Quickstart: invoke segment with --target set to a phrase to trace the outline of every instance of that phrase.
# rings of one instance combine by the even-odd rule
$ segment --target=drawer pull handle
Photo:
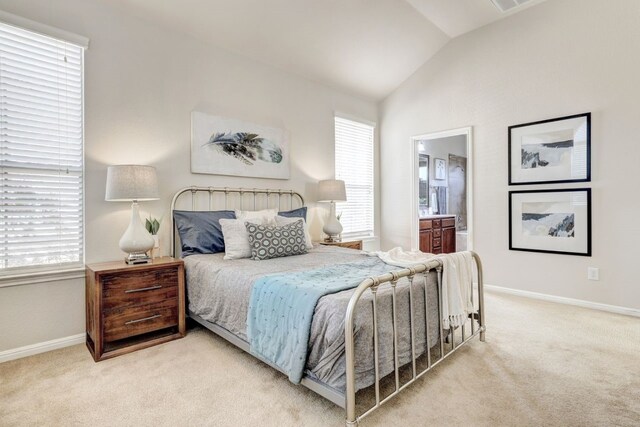
[[[148,291],[162,288],[162,286],[160,285],[156,285],[154,286],[149,287],[134,289],[128,289],[123,292],[127,293],[132,293]]]
[[[139,319],[129,321],[125,322],[125,325],[128,325],[137,323],[145,321],[152,320],[163,316],[159,314],[155,314],[155,315]]]

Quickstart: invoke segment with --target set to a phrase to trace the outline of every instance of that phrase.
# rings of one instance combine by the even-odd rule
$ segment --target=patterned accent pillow
[[[247,230],[252,254],[251,258],[255,260],[264,260],[274,258],[303,254],[307,252],[303,221],[301,220],[281,226],[259,225],[245,222],[245,226]]]
[[[276,225],[281,226],[293,223],[302,220],[303,222],[303,227],[305,232],[305,236],[306,244],[307,249],[312,249],[313,247],[311,236],[310,236],[308,224],[306,222],[303,218],[286,217],[278,215],[275,219],[276,219]]]

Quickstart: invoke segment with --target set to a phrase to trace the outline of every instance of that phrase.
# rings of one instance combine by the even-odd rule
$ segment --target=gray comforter
[[[246,342],[246,323],[249,301],[254,281],[263,275],[297,271],[356,261],[367,255],[358,251],[337,247],[315,246],[308,254],[262,261],[246,259],[223,261],[223,254],[203,255],[193,255],[185,258],[189,311],[224,328]],[[345,382],[344,319],[347,305],[353,293],[352,289],[321,297],[317,305],[312,323],[306,367],[306,375],[344,393]],[[357,389],[364,388],[374,383],[372,295],[367,291],[359,303],[355,316],[356,376]],[[382,286],[378,294],[378,314],[380,371],[382,376],[392,372],[394,367],[391,291],[390,286]],[[411,361],[408,281],[404,279],[399,282],[397,290],[399,357],[401,365]],[[416,356],[425,352],[425,333],[424,280],[421,275],[414,280],[414,320],[416,324]],[[436,272],[427,274],[429,335],[429,343],[434,346],[438,339],[437,288]],[[389,272],[399,268],[389,265]]]

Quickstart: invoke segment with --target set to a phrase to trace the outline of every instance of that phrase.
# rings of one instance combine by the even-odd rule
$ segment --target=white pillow
[[[241,220],[242,222],[250,220],[253,223],[261,225],[275,225],[275,218],[278,212],[277,209],[265,209],[258,211],[247,211],[235,210],[236,219]],[[259,219],[259,222],[254,221]]]
[[[256,224],[263,225],[260,219],[231,219],[221,218],[220,223],[223,235],[225,246],[225,254],[223,259],[227,260],[247,258],[251,258],[251,248],[248,237],[248,233],[246,229],[245,222],[250,222]]]
[[[279,226],[290,224],[295,222],[299,220],[303,220],[303,225],[305,237],[306,249],[312,249],[313,247],[312,242],[308,226],[304,218],[298,217],[284,217],[279,215],[275,217],[276,225]]]

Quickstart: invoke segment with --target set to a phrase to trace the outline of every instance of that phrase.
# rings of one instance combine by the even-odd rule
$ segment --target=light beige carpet
[[[386,407],[362,422],[363,426],[640,426],[640,319],[488,292],[486,301],[488,322],[487,343],[475,341],[437,367]],[[343,424],[344,411],[307,390],[290,383],[287,378],[205,330],[195,328],[183,339],[95,364],[85,347],[80,345],[15,361],[0,364],[0,426],[339,426]]]

